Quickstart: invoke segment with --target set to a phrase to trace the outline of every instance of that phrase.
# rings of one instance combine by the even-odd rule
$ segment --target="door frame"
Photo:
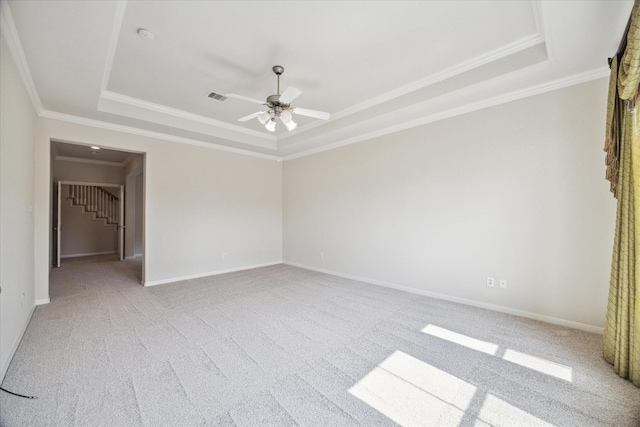
[[[100,183],[77,181],[70,181],[62,180],[56,182],[57,190],[57,221],[54,225],[54,231],[56,234],[56,254],[54,266],[59,268],[61,265],[61,234],[63,229],[62,224],[62,214],[61,210],[62,196],[62,185],[83,185],[104,187],[115,188],[119,188],[119,221],[117,225],[118,237],[118,256],[120,261],[124,260],[124,236],[123,232],[125,227],[124,208],[125,201],[124,198],[124,185],[120,184]]]

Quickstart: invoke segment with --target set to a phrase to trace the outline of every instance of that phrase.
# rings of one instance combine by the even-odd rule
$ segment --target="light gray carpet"
[[[503,426],[636,426],[640,425],[640,389],[619,378],[601,356],[601,336],[544,323],[419,296],[282,265],[146,288],[139,285],[139,263],[114,261],[110,256],[68,260],[52,274],[51,303],[37,308],[2,385],[19,393],[38,395],[39,400],[27,400],[0,392],[0,425],[5,426],[227,426],[290,425],[323,426],[362,425]]]

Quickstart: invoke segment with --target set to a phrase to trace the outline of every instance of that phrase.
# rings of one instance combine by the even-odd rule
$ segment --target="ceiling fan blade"
[[[279,102],[283,104],[288,104],[301,94],[301,91],[294,87],[290,86],[280,95]]]
[[[225,94],[224,96],[228,98],[232,98],[246,101],[262,105],[265,105],[265,103],[266,102],[255,99],[247,97],[241,95],[231,94]]]
[[[252,119],[257,117],[260,114],[264,112],[260,111],[243,117],[237,120],[240,122],[244,122]]]
[[[330,114],[326,112],[324,112],[313,110],[302,108],[297,107],[290,109],[296,114],[311,117],[320,119],[324,120],[328,120],[330,116]]]

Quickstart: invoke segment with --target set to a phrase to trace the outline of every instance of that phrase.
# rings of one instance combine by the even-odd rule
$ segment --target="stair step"
[[[83,213],[92,214],[95,220],[102,220],[105,226],[119,225],[118,217],[119,215],[119,199],[115,196],[101,187],[88,185],[71,185],[69,188],[69,196],[65,199],[70,201],[71,206],[78,207],[82,207]]]

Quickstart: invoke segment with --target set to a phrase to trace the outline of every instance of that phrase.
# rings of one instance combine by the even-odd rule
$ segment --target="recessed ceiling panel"
[[[526,1],[510,2],[249,2],[158,2],[140,1],[127,4],[107,89],[113,92],[237,125],[238,118],[259,110],[260,106],[232,99],[221,102],[206,97],[210,92],[239,94],[261,100],[276,92],[276,78],[270,68],[277,64],[286,67],[281,79],[281,93],[289,84],[303,90],[295,102],[296,106],[337,113],[476,58],[481,58],[537,33],[532,4]],[[154,32],[154,41],[139,37],[136,31],[141,28]],[[256,119],[242,124],[246,128],[265,131]],[[315,119],[297,117],[301,127]]]

